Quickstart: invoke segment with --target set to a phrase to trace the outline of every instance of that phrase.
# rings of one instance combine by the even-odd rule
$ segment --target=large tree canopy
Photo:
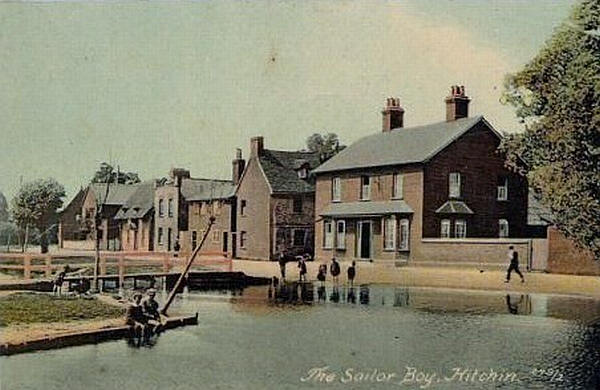
[[[312,152],[318,152],[322,163],[332,157],[346,146],[340,145],[338,135],[334,133],[327,133],[323,135],[315,133],[307,138],[306,143],[307,149]]]
[[[557,30],[538,55],[519,72],[507,77],[504,98],[516,108],[517,114],[525,124],[526,132],[507,137],[503,147],[507,154],[509,164],[526,173],[531,185],[541,197],[542,203],[552,210],[557,227],[580,246],[591,250],[600,259],[600,2],[596,0],[585,0],[575,6],[570,16]]]
[[[110,182],[110,183],[131,184],[139,183],[140,179],[137,173],[133,172],[123,172],[115,170],[113,166],[105,162],[103,162],[95,173],[92,179],[92,183],[105,183]]]
[[[13,217],[17,225],[29,233],[29,227],[34,227],[38,229],[40,233],[40,242],[42,253],[47,252],[48,246],[47,235],[48,237],[48,231],[57,220],[57,210],[64,204],[62,199],[65,195],[65,191],[63,186],[53,179],[40,179],[38,180],[24,184],[19,190],[12,203],[12,211]],[[27,232],[23,242],[25,246],[28,238]]]

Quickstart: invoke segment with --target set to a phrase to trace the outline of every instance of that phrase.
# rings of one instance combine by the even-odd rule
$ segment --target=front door
[[[222,249],[223,252],[226,253],[227,253],[228,247],[228,234],[227,232],[223,232]]]
[[[167,250],[170,251],[171,251],[171,241],[172,229],[170,228],[168,228],[167,233]]]
[[[372,241],[371,232],[371,221],[359,221],[359,228],[358,251],[358,257],[363,259],[367,259],[371,258],[371,239]]]

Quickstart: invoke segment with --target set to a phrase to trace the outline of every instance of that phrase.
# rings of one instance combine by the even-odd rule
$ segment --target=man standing
[[[337,285],[339,282],[339,275],[341,271],[340,266],[335,257],[334,257],[330,266],[330,274],[331,272],[333,282]]]
[[[356,262],[354,261],[352,261],[352,265],[347,269],[347,273],[348,281],[351,287],[353,287],[354,279],[356,275]]]
[[[278,258],[279,256],[278,262],[279,262],[281,277],[282,281],[285,281],[286,261],[287,263],[286,254],[284,250],[280,251]]]
[[[511,245],[508,252],[507,256],[509,259],[510,263],[509,267],[507,271],[507,276],[505,282],[505,283],[509,283],[512,270],[513,271],[515,271],[521,278],[521,282],[523,283],[524,282],[524,278],[522,274],[519,269],[519,267],[518,252],[515,251],[513,246]]]

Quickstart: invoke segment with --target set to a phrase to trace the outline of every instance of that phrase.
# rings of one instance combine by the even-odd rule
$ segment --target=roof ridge
[[[210,181],[227,182],[233,182],[233,180],[227,179],[220,179],[202,178],[188,178],[188,180],[199,181]]]
[[[265,151],[283,153],[296,153],[313,154],[317,154],[319,153],[315,151],[297,150],[288,150],[270,149],[262,149]]]

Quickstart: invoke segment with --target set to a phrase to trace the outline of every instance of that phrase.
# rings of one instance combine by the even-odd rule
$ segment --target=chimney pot
[[[251,138],[251,157],[257,157],[261,154],[262,154],[264,147],[264,138],[261,136],[256,136]]]
[[[398,98],[390,97],[386,99],[386,106],[382,112],[382,132],[388,132],[395,128],[399,128],[403,127],[403,121],[404,109],[400,105],[400,99]]]
[[[451,87],[451,94],[445,98],[446,108],[446,120],[451,121],[459,119],[468,117],[468,107],[470,99],[465,93],[465,86],[453,85]]]
[[[236,148],[236,154],[235,158],[232,162],[232,181],[234,185],[237,185],[245,168],[245,161],[242,157],[242,151],[240,148]]]

